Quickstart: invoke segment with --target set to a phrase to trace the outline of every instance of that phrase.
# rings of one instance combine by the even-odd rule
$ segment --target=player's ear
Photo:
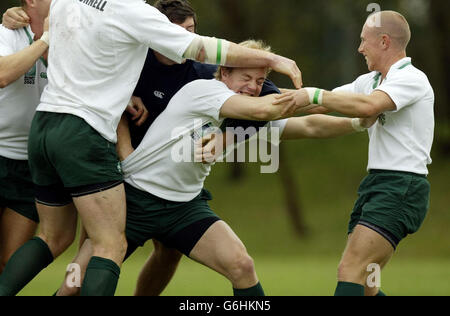
[[[221,67],[220,72],[221,70],[221,76],[224,80],[225,79],[229,78],[232,72],[232,69],[227,67]]]
[[[390,47],[391,43],[391,39],[388,34],[383,34],[382,37],[382,45],[384,49],[388,49]]]

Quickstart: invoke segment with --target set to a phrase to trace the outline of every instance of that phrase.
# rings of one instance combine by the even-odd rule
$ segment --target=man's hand
[[[295,87],[298,89],[302,88],[303,84],[302,79],[302,74],[297,65],[296,62],[287,58],[277,55],[274,54],[274,58],[272,62],[271,68],[275,71],[286,75],[290,77]]]
[[[377,121],[379,117],[380,116],[373,116],[375,117],[367,118],[361,118],[360,121],[360,125],[365,128],[368,129],[372,127]]]
[[[283,117],[291,116],[300,111],[310,106],[310,102],[308,92],[304,89],[300,90],[282,90],[285,91],[283,94],[275,96],[275,100],[274,105],[283,105],[286,107],[283,111]]]
[[[30,19],[24,10],[20,7],[14,7],[9,9],[3,14],[2,25],[9,29],[17,29],[25,27],[29,25],[30,23]]]
[[[209,135],[202,138],[200,142],[196,145],[195,150],[194,162],[201,162],[204,164],[211,164],[216,162],[221,156],[223,154],[224,148],[226,148],[226,134],[218,133],[216,134],[214,133]]]
[[[147,119],[149,115],[148,111],[145,106],[141,98],[133,96],[130,101],[126,110],[128,113],[132,115],[131,119],[132,121],[136,121],[135,124],[137,126],[141,126]]]

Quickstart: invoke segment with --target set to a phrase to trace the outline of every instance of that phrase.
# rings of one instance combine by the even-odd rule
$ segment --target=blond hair
[[[272,53],[272,51],[271,47],[266,44],[261,40],[256,40],[250,39],[243,42],[239,43],[240,46],[248,48],[253,49],[259,50],[267,52]],[[230,67],[220,66],[214,75],[215,79],[220,80],[222,79],[222,70],[224,69],[230,71],[228,72],[232,72],[233,68],[234,67]],[[271,68],[266,68],[266,75],[268,75],[272,70]]]

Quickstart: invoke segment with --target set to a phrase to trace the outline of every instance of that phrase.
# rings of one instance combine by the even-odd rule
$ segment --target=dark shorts
[[[127,199],[127,217],[126,234],[127,238],[131,244],[142,246],[150,239],[155,239],[159,241],[166,247],[172,249],[176,249],[187,256],[191,253],[195,246],[209,228],[220,219],[209,207],[208,202],[212,199],[211,195],[208,191],[204,190],[194,199],[189,202],[181,203],[168,201],[137,189],[128,184],[125,184],[126,195]]]
[[[34,185],[32,181],[28,164],[28,161],[23,161],[11,160],[0,156],[0,208],[8,208],[33,221],[37,223],[40,222],[35,203],[34,192]]]
[[[124,182],[120,163],[116,151],[116,146],[104,138],[81,118],[71,115],[46,112],[37,112],[33,120],[30,132],[28,151],[32,179],[37,188],[36,193],[38,202],[52,206],[58,206],[70,203],[72,198],[96,193],[113,187]]]
[[[389,241],[395,249],[398,245],[405,237],[418,231],[423,223],[428,211],[430,196],[430,184],[425,176],[410,173],[390,171],[374,170],[363,180],[358,192],[359,198],[355,205],[349,226],[349,234],[352,233],[357,225],[362,225],[376,231]]]

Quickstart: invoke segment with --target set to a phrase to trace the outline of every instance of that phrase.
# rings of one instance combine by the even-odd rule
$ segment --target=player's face
[[[179,24],[178,25],[184,28],[188,31],[192,33],[195,33],[196,29],[196,26],[195,21],[193,17],[188,17],[183,23]]]
[[[255,97],[259,96],[262,90],[263,85],[266,78],[266,69],[262,68],[236,68],[231,71],[225,69],[222,73],[222,81],[227,85],[229,89],[239,94]]]
[[[358,50],[365,58],[368,66],[369,71],[377,70],[377,60],[380,53],[379,40],[379,36],[374,28],[370,27],[366,24],[363,28],[361,35],[361,44]]]

